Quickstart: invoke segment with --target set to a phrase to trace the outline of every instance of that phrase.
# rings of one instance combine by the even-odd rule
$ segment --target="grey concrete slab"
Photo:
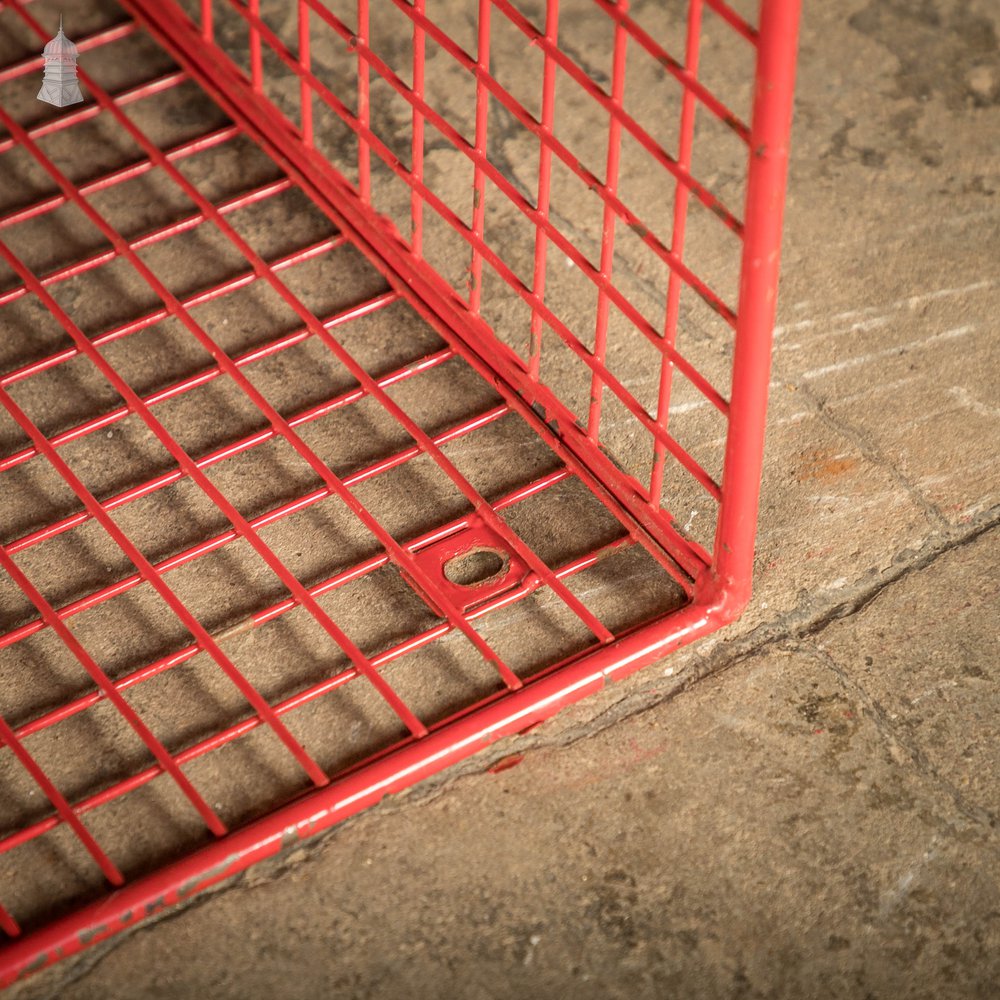
[[[995,568],[1000,564],[1000,535],[995,529],[972,543],[958,546],[941,557],[932,570],[910,574],[877,596],[863,611],[832,624],[822,635],[823,651],[850,682],[867,692],[869,710],[879,716],[911,756],[953,793],[962,808],[994,828],[1000,818],[1000,752],[997,659],[994,651],[1000,620],[1000,582]]]

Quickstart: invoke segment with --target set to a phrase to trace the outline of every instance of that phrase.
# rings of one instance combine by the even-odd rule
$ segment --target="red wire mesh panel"
[[[73,10],[83,102],[57,109],[35,100],[51,18],[26,0],[0,3],[0,527],[0,931],[0,981],[8,982],[147,917],[513,732],[734,618],[749,597],[787,153],[798,2],[708,0],[312,0],[96,1]]]

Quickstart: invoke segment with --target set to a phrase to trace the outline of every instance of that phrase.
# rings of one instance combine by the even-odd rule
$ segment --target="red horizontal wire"
[[[105,876],[115,885],[123,885],[124,879],[121,873],[84,825],[74,810],[12,731],[5,719],[0,715],[0,738],[7,744],[55,808],[61,821],[69,825],[85,848],[101,869]]]
[[[677,181],[687,188],[726,223],[727,227],[742,236],[742,224],[724,205],[721,201],[691,175],[689,169],[680,164],[621,106],[616,106],[610,95],[593,80],[587,72],[541,32],[507,0],[491,0],[516,27],[549,56],[583,89],[632,135]],[[715,114],[745,139],[749,133],[745,126],[695,78],[663,50],[658,48],[657,61]],[[615,5],[598,0],[602,7],[615,11],[614,20],[619,21],[629,34],[635,34],[628,29],[633,22]],[[402,0],[393,0],[399,7]]]
[[[178,144],[164,152],[173,160],[182,159],[219,145],[239,134],[239,128],[233,125],[228,125]],[[147,173],[153,168],[148,158],[144,158],[83,183],[79,187],[81,193],[88,195],[104,190]],[[67,199],[64,193],[55,193],[30,204],[14,210],[0,218],[0,229],[34,218],[52,211],[65,204]]]
[[[593,0],[611,19],[621,24],[634,39],[669,73],[686,89],[693,93],[704,106],[729,127],[748,145],[750,141],[750,129],[730,109],[713,94],[685,67],[673,57],[660,45],[626,13],[618,8],[609,0]]]
[[[88,257],[56,269],[39,278],[43,286],[48,287],[96,268],[117,258],[117,252],[111,247]],[[283,192],[293,185],[286,177],[234,196],[219,203],[219,209],[222,214],[228,214]],[[130,246],[136,250],[145,248],[166,239],[194,229],[204,221],[204,215],[198,212],[153,230],[130,241]],[[6,305],[28,293],[26,286],[22,284],[0,293],[0,306]]]
[[[28,363],[0,377],[0,387],[5,387],[79,356],[81,352],[77,346],[70,346],[36,361]],[[252,269],[248,270],[184,298],[181,303],[186,309],[207,303],[253,283],[257,279]],[[137,319],[129,320],[90,339],[93,346],[102,346],[145,329],[169,317],[169,310],[161,307]],[[275,260],[269,265],[276,270],[281,270],[314,258],[343,245],[347,241],[341,235],[318,241]],[[4,468],[13,456],[0,460],[0,472]],[[308,335],[307,331],[298,331],[303,340]]]
[[[752,44],[757,45],[759,39],[758,30],[738,14],[723,0],[705,0],[706,5],[710,8],[748,41]]]
[[[16,937],[20,935],[21,930],[18,924],[6,909],[0,904],[0,929],[10,937]]]
[[[179,70],[174,70],[153,79],[118,92],[111,99],[118,105],[126,105],[174,87],[188,79],[187,74]],[[87,101],[81,108],[68,112],[28,129],[27,133],[32,138],[41,138],[97,116],[102,108],[96,103]],[[8,151],[18,144],[12,136],[0,140],[0,154]],[[23,18],[31,17],[17,7],[14,7]],[[41,37],[48,37],[40,31]]]
[[[130,20],[83,36],[75,40],[77,50],[81,53],[121,39],[133,34],[140,29],[135,21]],[[0,84],[27,74],[44,66],[44,55],[40,53],[25,58],[0,69]]]

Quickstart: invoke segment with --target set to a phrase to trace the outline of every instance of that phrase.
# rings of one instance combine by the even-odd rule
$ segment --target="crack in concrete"
[[[708,676],[719,676],[748,659],[771,648],[791,644],[819,657],[821,653],[809,640],[837,621],[860,613],[890,587],[927,568],[949,552],[972,543],[1000,525],[1000,504],[960,526],[950,526],[927,539],[918,549],[902,549],[889,569],[874,576],[871,572],[840,591],[836,600],[806,601],[769,622],[762,623],[744,635],[714,643],[707,655],[694,648],[673,656],[695,667],[683,671],[671,689],[628,693],[588,719],[557,732],[546,732],[546,726],[525,736],[509,737],[459,764],[344,821],[284,855],[269,859],[119,934],[60,967],[66,971],[46,994],[36,994],[37,1000],[56,1000],[73,984],[81,981],[134,935],[148,931],[165,921],[176,919],[224,892],[252,889],[275,881],[324,850],[334,839],[356,823],[435,801],[460,781],[481,776],[515,747],[520,753],[544,749],[562,750],[600,734],[614,725],[643,714],[680,695]],[[988,814],[967,802],[957,789],[939,775],[918,748],[899,736],[872,699],[829,657],[822,661],[859,699],[871,713],[879,732],[902,746],[918,770],[949,794],[961,814],[994,832],[994,825]]]
[[[992,835],[996,828],[995,818],[987,811],[969,801],[955,784],[940,774],[917,743],[906,737],[899,726],[895,725],[880,704],[859,681],[850,675],[845,667],[825,649],[819,646],[811,638],[803,641],[794,641],[784,644],[788,649],[810,657],[819,664],[832,672],[847,691],[863,705],[879,734],[890,746],[894,745],[904,751],[903,755],[920,775],[934,784],[950,798],[959,812],[973,823],[984,828]],[[1000,855],[1000,845],[995,845],[994,850]]]
[[[806,404],[810,405],[821,421],[832,430],[847,438],[869,462],[886,472],[899,489],[907,495],[920,509],[930,524],[939,529],[946,529],[951,526],[942,513],[903,473],[874,442],[867,432],[830,411],[826,400],[819,397],[804,379],[792,380]]]

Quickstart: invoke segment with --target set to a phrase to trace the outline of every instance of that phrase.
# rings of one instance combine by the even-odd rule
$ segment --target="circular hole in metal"
[[[495,580],[504,574],[509,566],[509,558],[503,553],[495,549],[484,547],[477,547],[447,560],[441,568],[448,582],[465,587],[478,587]]]

